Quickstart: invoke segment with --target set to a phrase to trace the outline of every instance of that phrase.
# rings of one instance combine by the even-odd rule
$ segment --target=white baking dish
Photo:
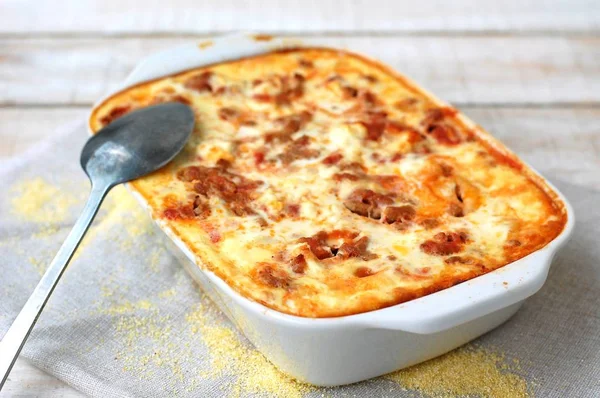
[[[557,193],[567,209],[568,220],[563,232],[544,248],[500,269],[447,289],[409,302],[383,309],[346,317],[319,319],[310,319],[280,313],[243,297],[232,289],[220,278],[206,270],[184,243],[160,220],[154,220],[170,239],[170,244],[190,274],[257,348],[281,370],[304,382],[324,386],[349,384],[384,374],[433,358],[457,347],[498,326],[511,317],[520,307],[525,299],[539,290],[545,281],[554,254],[568,240],[574,225],[573,209],[562,195]],[[141,62],[120,87],[106,97],[139,83],[196,67],[263,53],[282,47],[299,46],[299,42],[291,42],[284,39],[258,40],[249,35],[235,35],[199,44],[195,43],[171,49],[152,55]],[[132,188],[134,196],[147,208],[147,202]]]

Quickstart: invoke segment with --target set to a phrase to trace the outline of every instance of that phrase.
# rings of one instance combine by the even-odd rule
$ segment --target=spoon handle
[[[20,352],[43,309],[78,246],[94,218],[103,200],[111,186],[103,184],[99,186],[92,184],[92,189],[87,202],[80,216],[71,231],[33,292],[0,343],[0,375],[2,379],[0,383],[0,390],[4,384]]]

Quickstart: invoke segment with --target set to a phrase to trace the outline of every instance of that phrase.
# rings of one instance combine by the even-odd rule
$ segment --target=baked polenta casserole
[[[385,66],[351,53],[324,48],[300,48],[279,51],[203,67],[129,88],[98,105],[89,122],[94,132],[133,109],[174,100],[190,105],[196,114],[195,132],[181,155],[161,170],[130,184],[148,203],[155,218],[163,221],[197,257],[199,265],[216,274],[241,295],[280,312],[306,317],[334,317],[365,312],[412,300],[500,268],[545,246],[561,232],[566,222],[566,209],[553,190],[507,149],[451,107],[445,105]]]

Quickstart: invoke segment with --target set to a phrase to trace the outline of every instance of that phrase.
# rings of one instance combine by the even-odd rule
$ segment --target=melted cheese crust
[[[90,121],[93,132],[130,110],[163,101],[179,101],[191,104],[198,118],[194,133],[183,152],[167,167],[131,184],[149,203],[156,217],[164,220],[206,267],[243,295],[275,310],[305,317],[330,317],[360,313],[404,302],[443,289],[498,268],[542,248],[560,233],[566,222],[566,209],[551,189],[497,141],[452,108],[446,106],[387,67],[353,54],[329,49],[311,48],[280,51],[192,70],[127,89],[98,106]]]

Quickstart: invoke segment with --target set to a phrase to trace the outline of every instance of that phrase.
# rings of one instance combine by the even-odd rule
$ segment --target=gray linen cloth
[[[122,188],[110,194],[81,248],[61,281],[22,352],[33,364],[88,395],[101,397],[226,396],[303,396],[416,396],[464,394],[465,389],[451,387],[439,392],[429,384],[409,384],[414,390],[385,377],[340,388],[310,389],[296,385],[282,377],[240,336],[229,328],[229,324],[200,292],[173,257],[162,248],[161,239],[152,229],[150,221]],[[527,385],[527,393],[542,397],[600,397],[600,193],[558,182],[557,187],[569,198],[576,211],[577,225],[572,239],[556,257],[546,284],[510,321],[469,345],[488,349],[520,364],[514,374]],[[81,210],[88,190],[86,178],[79,166],[79,152],[87,136],[82,122],[65,127],[60,133],[23,155],[0,164],[0,267],[0,336],[4,334],[29,295]],[[482,390],[466,390],[473,395],[508,395],[512,390]],[[508,372],[501,359],[497,364],[501,372]],[[498,378],[491,377],[488,382],[496,383]]]

